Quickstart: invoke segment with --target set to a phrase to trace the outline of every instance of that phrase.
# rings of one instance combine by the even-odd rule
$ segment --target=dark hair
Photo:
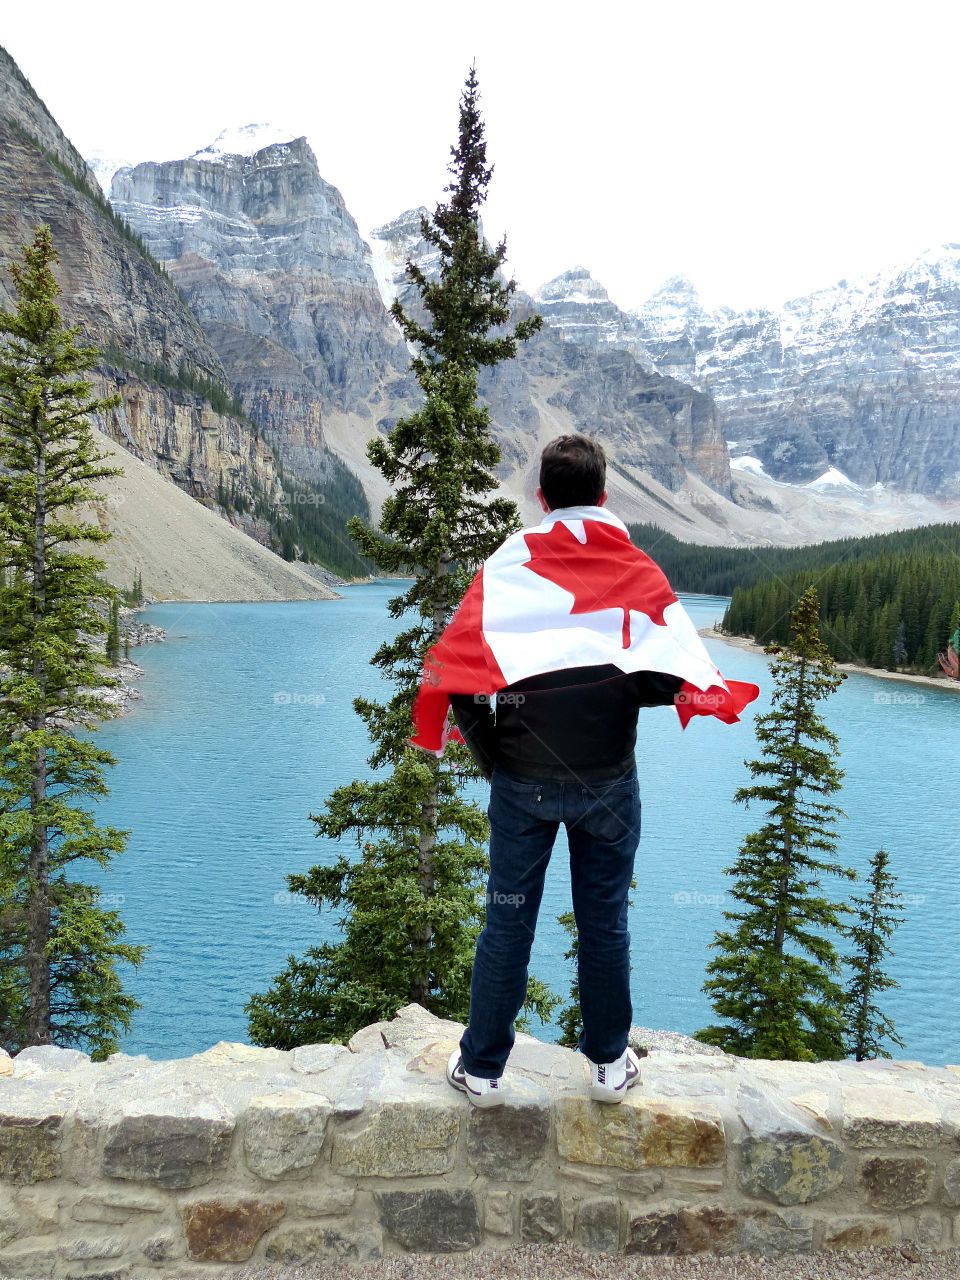
[[[597,442],[581,434],[559,436],[545,447],[541,456],[539,482],[544,498],[551,509],[573,506],[597,505],[605,487],[606,463],[604,450]]]

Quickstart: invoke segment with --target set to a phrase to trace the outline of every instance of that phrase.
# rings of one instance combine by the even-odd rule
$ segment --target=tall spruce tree
[[[845,1056],[845,994],[837,979],[842,963],[831,934],[843,933],[846,904],[833,901],[822,892],[821,876],[855,879],[855,872],[836,862],[836,819],[844,812],[828,798],[840,790],[843,774],[836,762],[839,740],[819,716],[815,704],[831,695],[846,676],[838,670],[820,636],[818,595],[812,585],[801,595],[790,615],[791,641],[786,648],[769,644],[773,689],[771,710],[755,720],[761,757],[745,763],[755,783],[736,790],[736,802],[759,801],[767,806],[766,822],[746,838],[729,873],[736,877],[732,895],[744,908],[722,913],[735,927],[719,931],[711,945],[717,953],[706,968],[710,976],[703,986],[722,1022],[699,1031],[696,1038],[742,1056],[802,1060],[836,1059]]]
[[[17,297],[15,313],[0,312],[0,1041],[9,1052],[48,1043],[86,1048],[97,1059],[117,1049],[116,1032],[127,1028],[138,1002],[123,991],[116,962],[140,963],[146,949],[123,942],[124,927],[118,914],[101,907],[99,887],[67,878],[73,867],[88,860],[103,866],[124,848],[126,832],[98,825],[82,801],[106,795],[104,769],[114,758],[71,726],[90,727],[113,712],[100,690],[116,683],[98,639],[108,627],[98,603],[114,598],[113,589],[98,576],[105,563],[75,548],[78,542],[102,542],[110,533],[71,518],[73,506],[100,496],[94,482],[121,470],[101,465],[87,418],[117,403],[118,398],[96,399],[83,373],[95,365],[97,350],[76,345],[80,330],[62,326],[53,267],[57,258],[48,226],[41,225],[11,272]]]
[[[337,787],[321,815],[310,815],[321,838],[356,840],[361,856],[287,877],[290,889],[322,907],[342,908],[343,939],[311,948],[302,960],[292,956],[268,992],[252,996],[246,1007],[253,1041],[283,1047],[311,1041],[345,1041],[353,1032],[414,1000],[442,1016],[467,1021],[473,952],[482,923],[489,825],[481,808],[460,795],[465,781],[480,777],[466,749],[450,743],[442,760],[409,747],[411,711],[425,652],[438,639],[480,563],[520,524],[515,503],[488,494],[497,484],[493,470],[502,455],[490,432],[489,410],[478,398],[479,371],[512,357],[543,322],[537,314],[510,326],[509,300],[517,284],[502,280],[505,240],[492,250],[483,239],[479,215],[490,178],[475,69],[471,67],[461,99],[458,143],[452,150],[448,196],[421,225],[422,238],[435,250],[439,268],[434,276],[410,261],[406,270],[420,297],[416,316],[395,301],[391,312],[415,352],[411,366],[424,396],[421,407],[368,446],[368,455],[392,487],[376,531],[354,518],[348,524],[361,553],[384,573],[413,577],[411,586],[388,602],[390,616],[410,623],[378,648],[370,661],[393,682],[394,694],[384,703],[360,697],[353,701],[374,746],[368,764],[383,775]],[[545,1017],[555,1002],[542,983],[531,978],[526,1009]]]
[[[891,951],[888,940],[903,917],[898,910],[903,896],[895,890],[896,878],[889,870],[889,853],[881,848],[871,858],[869,879],[870,893],[866,896],[855,896],[850,900],[857,919],[848,932],[856,950],[847,962],[853,973],[847,988],[848,1008],[848,1052],[858,1061],[892,1055],[884,1047],[884,1040],[903,1048],[904,1043],[897,1034],[893,1022],[883,1014],[875,1002],[875,994],[900,985],[883,970],[884,959]]]

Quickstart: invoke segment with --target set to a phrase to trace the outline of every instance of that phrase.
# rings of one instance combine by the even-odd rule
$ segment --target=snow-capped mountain
[[[306,138],[264,123],[221,131],[215,141],[181,160],[139,163],[113,174],[111,202],[164,264],[220,356],[251,420],[278,446],[289,471],[314,480],[325,475],[329,429],[346,414],[372,420],[384,416],[385,387],[396,383],[393,398],[402,405],[409,357],[404,342],[383,307],[367,247],[339,191],[323,179]],[[363,468],[362,441],[357,441],[356,466]]]
[[[779,310],[705,312],[689,280],[671,279],[632,315],[657,368],[713,394],[732,453],[754,457],[772,478],[827,487],[842,483],[866,489],[881,483],[907,492],[960,496],[960,244],[947,244],[925,252],[912,262],[867,279],[847,281],[788,302]]]
[[[654,368],[654,363],[643,343],[637,321],[611,301],[606,289],[581,265],[561,274],[542,286],[534,296],[544,320],[564,339],[574,341],[595,349],[606,347],[629,351],[641,367],[650,373]]]

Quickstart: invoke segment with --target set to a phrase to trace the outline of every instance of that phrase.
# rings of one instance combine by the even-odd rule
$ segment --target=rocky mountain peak
[[[594,279],[587,268],[583,266],[576,266],[560,274],[540,287],[534,298],[539,302],[548,304],[562,302],[577,304],[606,303],[610,301],[608,293],[604,286]]]
[[[242,126],[223,130],[211,144],[193,153],[191,159],[217,163],[221,163],[232,157],[251,157],[269,147],[286,145],[296,141],[306,141],[303,137],[268,123],[252,123]]]
[[[696,288],[687,276],[680,274],[668,278],[650,295],[644,304],[632,313],[663,336],[665,332],[677,333],[708,322],[710,317],[703,307]]]

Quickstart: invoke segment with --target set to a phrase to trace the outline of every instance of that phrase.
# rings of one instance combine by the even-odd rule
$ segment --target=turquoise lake
[[[88,872],[124,917],[128,940],[151,948],[139,971],[123,966],[124,986],[143,1003],[121,1048],[163,1059],[195,1053],[220,1040],[247,1040],[244,1001],[266,988],[290,957],[339,932],[336,912],[320,912],[287,892],[286,875],[334,857],[335,845],[317,840],[311,820],[332,788],[368,773],[366,733],[351,704],[356,693],[380,697],[386,687],[368,661],[380,641],[397,626],[385,612],[396,582],[346,587],[341,600],[260,604],[169,604],[149,607],[143,618],[167,629],[167,641],[136,650],[142,696],[122,718],[106,723],[96,736],[119,760],[107,773],[111,794],[99,807],[100,820],[131,830],[127,850],[106,869]],[[825,719],[841,738],[845,771],[839,859],[863,872],[877,847],[888,849],[905,901],[905,920],[895,935],[889,971],[902,985],[881,997],[906,1046],[896,1054],[933,1063],[960,1062],[960,962],[957,939],[960,826],[954,771],[960,755],[960,698],[927,686],[852,674],[825,707]],[[701,989],[710,940],[721,925],[730,866],[742,837],[761,822],[761,809],[732,804],[732,794],[749,779],[743,761],[756,753],[752,715],[769,707],[770,682],[765,658],[708,638],[706,645],[724,675],[760,684],[761,696],[737,726],[698,716],[684,732],[672,707],[642,709],[637,740],[643,814],[631,916],[634,1023],[691,1033],[711,1021],[712,1011]],[[549,868],[530,970],[566,997],[572,973],[557,915],[569,908],[569,867],[562,829]],[[680,596],[698,627],[722,615],[722,597]],[[534,1022],[533,1034],[552,1041],[558,1031]],[[487,786],[477,784],[476,797],[486,804]]]

